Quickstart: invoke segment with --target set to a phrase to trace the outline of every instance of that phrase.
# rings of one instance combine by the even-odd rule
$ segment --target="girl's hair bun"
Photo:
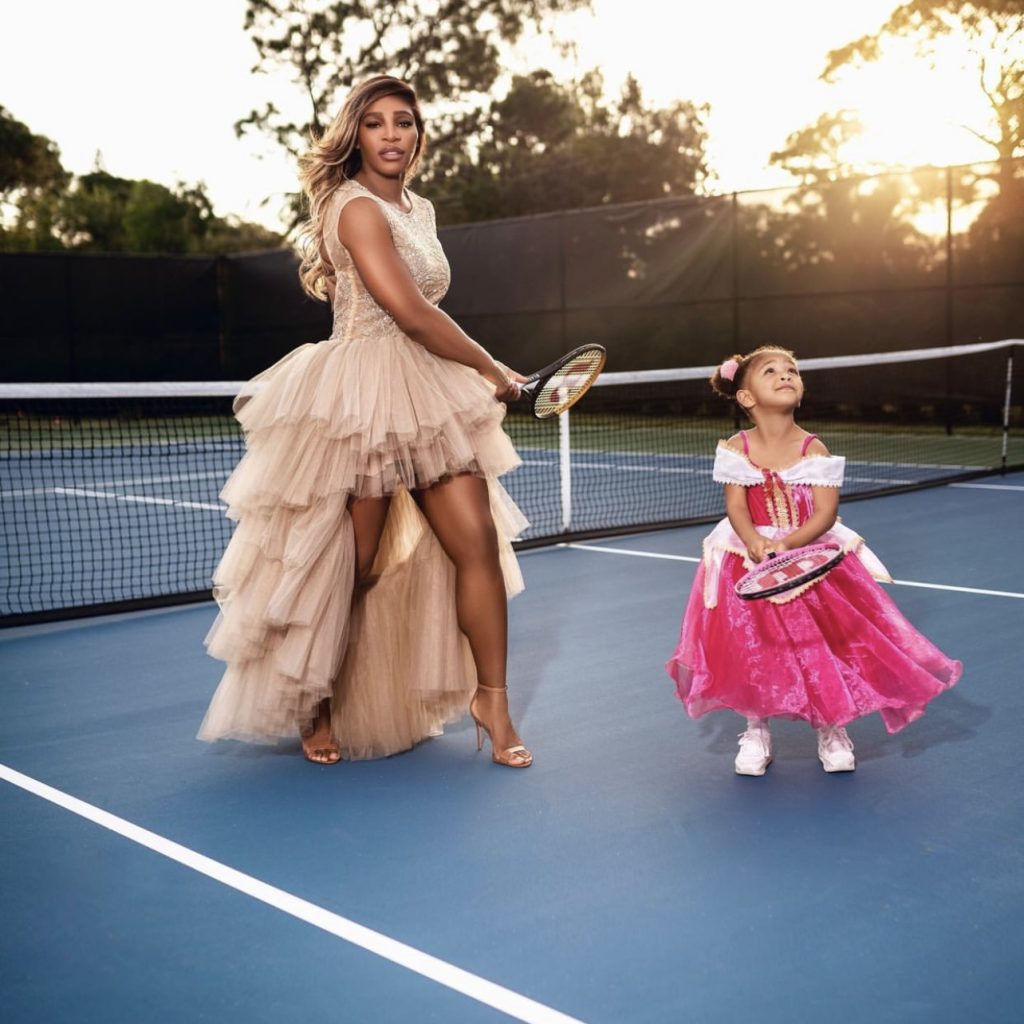
[[[722,362],[715,370],[710,379],[711,386],[719,394],[730,399],[734,399],[738,388],[738,381],[746,358],[740,354],[735,354]]]
[[[795,356],[790,350],[774,345],[764,345],[745,355],[734,354],[723,361],[715,370],[710,379],[711,386],[719,394],[729,399],[735,399],[736,394],[743,387],[743,380],[749,367],[756,358],[765,355],[783,355],[795,361]]]

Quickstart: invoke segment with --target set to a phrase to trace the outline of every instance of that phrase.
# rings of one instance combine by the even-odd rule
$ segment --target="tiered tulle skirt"
[[[731,553],[725,555],[717,590],[717,607],[704,607],[705,565],[700,565],[684,615],[678,646],[666,667],[689,714],[695,719],[713,710],[729,709],[747,717],[783,717],[806,720],[813,726],[842,725],[877,710],[889,732],[896,732],[920,716],[930,700],[959,681],[962,663],[950,659],[907,621],[857,557],[851,555],[799,597],[786,604],[739,600],[732,589],[744,572],[742,558]]]
[[[324,697],[333,697],[333,730],[346,759],[381,757],[407,749],[464,713],[476,682],[475,667],[455,616],[454,569],[409,493],[452,475],[469,472],[487,480],[507,593],[516,594],[523,586],[510,542],[527,524],[496,478],[519,464],[501,424],[504,412],[487,383],[472,369],[440,358],[398,334],[361,342],[329,341],[303,346],[248,383],[235,405],[248,450],[221,493],[237,526],[213,579],[220,613],[206,640],[209,652],[229,664],[200,729],[201,739],[233,738],[262,743],[298,735]],[[392,496],[369,587],[354,595],[355,549],[349,506],[353,499]]]

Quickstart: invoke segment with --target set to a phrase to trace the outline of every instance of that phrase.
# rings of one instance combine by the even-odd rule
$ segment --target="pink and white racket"
[[[817,543],[778,553],[770,553],[765,560],[746,573],[736,582],[735,591],[740,599],[751,600],[771,597],[794,589],[825,575],[843,559],[845,552],[835,544]]]

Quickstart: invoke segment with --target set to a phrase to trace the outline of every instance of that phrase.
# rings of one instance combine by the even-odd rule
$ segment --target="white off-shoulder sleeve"
[[[841,487],[844,481],[845,467],[845,456],[807,456],[795,464],[779,472],[779,477],[787,484],[798,484],[823,487]]]
[[[737,484],[743,486],[752,486],[761,484],[764,479],[760,471],[755,468],[744,456],[728,446],[724,442],[720,442],[716,450],[713,472],[713,480],[718,483],[725,484]]]

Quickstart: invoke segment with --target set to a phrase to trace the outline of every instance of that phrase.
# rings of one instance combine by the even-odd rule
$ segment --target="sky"
[[[880,164],[961,163],[992,158],[992,151],[960,125],[984,126],[987,114],[971,71],[937,74],[905,47],[880,65],[847,75],[835,86],[819,81],[827,51],[879,28],[898,0],[720,0],[715,4],[685,0],[593,0],[593,12],[563,16],[554,27],[561,38],[576,42],[576,62],[562,60],[544,39],[530,35],[509,56],[508,66],[517,72],[543,66],[568,76],[599,66],[613,93],[631,70],[649,99],[663,104],[677,98],[710,103],[708,161],[714,172],[708,190],[720,192],[786,185],[793,180],[767,161],[792,132],[843,106],[860,109],[867,131],[851,155]],[[276,227],[282,195],[295,189],[295,168],[269,141],[234,136],[233,123],[270,99],[286,110],[300,101],[286,77],[251,74],[257,54],[243,28],[245,0],[35,0],[33,4],[0,0],[0,104],[35,131],[57,142],[66,168],[78,174],[91,170],[101,152],[103,166],[113,174],[167,184],[204,182],[219,216],[231,214]]]

